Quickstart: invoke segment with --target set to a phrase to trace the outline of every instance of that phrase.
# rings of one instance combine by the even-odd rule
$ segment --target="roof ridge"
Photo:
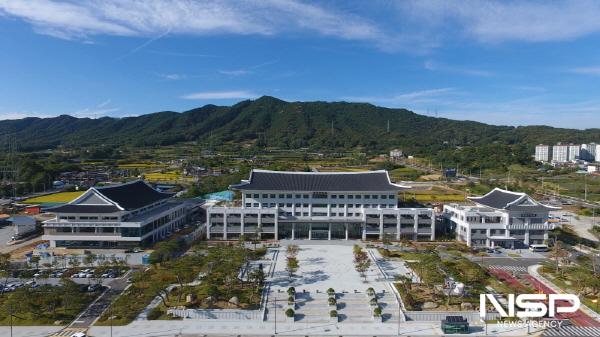
[[[291,171],[279,171],[271,170],[257,169],[253,169],[252,172],[265,173],[289,174],[295,174],[318,175],[334,175],[341,174],[339,175],[346,174],[360,174],[387,173],[387,170],[369,170],[354,172],[319,172]]]

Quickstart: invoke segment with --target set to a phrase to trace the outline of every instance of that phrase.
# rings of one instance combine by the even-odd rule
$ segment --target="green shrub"
[[[294,287],[289,287],[287,291],[288,295],[294,295],[296,292]]]
[[[338,312],[335,310],[331,310],[329,314],[330,317],[336,317],[338,316]]]
[[[151,309],[147,316],[147,319],[150,320],[156,320],[162,316],[165,312],[159,307],[155,307]]]
[[[295,298],[293,296],[289,296],[288,299],[288,304],[291,304],[295,303]]]
[[[378,317],[380,317],[382,313],[382,311],[380,307],[376,307],[373,311],[373,316]]]
[[[337,302],[335,298],[331,297],[328,300],[329,305],[335,305]]]
[[[290,308],[285,311],[285,315],[288,317],[294,317],[295,313],[293,309]]]

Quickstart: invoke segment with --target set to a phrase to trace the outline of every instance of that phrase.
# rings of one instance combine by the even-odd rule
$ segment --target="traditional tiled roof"
[[[496,209],[519,208],[527,209],[527,207],[535,206],[550,209],[559,209],[544,205],[534,200],[525,193],[515,192],[496,188],[483,196],[479,197],[467,197],[472,201],[480,205],[481,205]]]
[[[116,203],[123,208],[127,210],[137,209],[142,207],[173,196],[173,193],[166,193],[157,191],[142,180],[138,180],[133,182],[112,186],[102,187],[96,188],[97,191],[108,199]]]
[[[85,193],[76,199],[67,204],[60,206],[48,209],[48,211],[56,213],[112,213],[125,210],[135,210],[173,196],[173,194],[160,192],[156,190],[141,180],[131,182],[112,186],[100,187],[92,187]],[[87,198],[93,202],[86,201]]]
[[[250,179],[243,181],[239,184],[230,186],[232,189],[245,190],[286,191],[396,191],[408,188],[403,186],[392,183],[389,178],[387,171],[382,170],[376,171],[354,172],[291,172],[259,170],[253,170],[250,175]]]
[[[113,205],[78,205],[67,204],[55,207],[49,209],[50,212],[63,213],[98,213],[98,214],[119,212],[120,210],[119,208]]]

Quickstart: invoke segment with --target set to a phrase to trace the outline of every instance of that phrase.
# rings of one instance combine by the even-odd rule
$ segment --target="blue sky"
[[[0,119],[67,114],[80,117],[129,116],[167,110],[182,111],[207,104],[228,105],[245,99],[268,95],[287,100],[311,100],[368,102],[387,107],[403,107],[422,114],[508,125],[544,124],[562,127],[585,128],[600,127],[600,2],[588,1],[399,1],[334,1],[268,0],[254,1],[130,0],[62,1],[46,0],[0,1]]]

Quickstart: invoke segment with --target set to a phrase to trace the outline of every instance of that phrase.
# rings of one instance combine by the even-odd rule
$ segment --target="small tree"
[[[289,318],[290,318],[294,317],[295,313],[295,311],[293,309],[289,308],[285,311],[285,315]]]
[[[289,296],[288,299],[288,305],[293,305],[295,303],[295,299],[294,296]]]
[[[378,306],[379,307],[374,308],[373,312],[373,316],[376,317],[381,317],[382,313],[382,309]]]
[[[292,277],[293,277],[294,274],[298,269],[299,268],[298,261],[295,257],[288,257],[287,260],[286,270],[288,271],[290,279]]]
[[[333,306],[337,304],[337,302],[335,298],[331,297],[328,300],[328,304],[331,306]]]
[[[356,271],[366,280],[366,271],[370,268],[371,264],[371,262],[367,254],[362,250],[355,254],[354,261]]]
[[[333,296],[331,295],[335,295],[335,290],[333,288],[329,288],[327,291],[328,295]]]
[[[294,287],[289,287],[287,290],[288,295],[293,296],[291,295],[295,295],[296,292]]]
[[[329,316],[333,318],[338,316],[338,312],[336,310],[332,310],[329,312]]]
[[[286,250],[288,257],[296,257],[299,251],[299,247],[296,245],[292,244],[287,246]]]

